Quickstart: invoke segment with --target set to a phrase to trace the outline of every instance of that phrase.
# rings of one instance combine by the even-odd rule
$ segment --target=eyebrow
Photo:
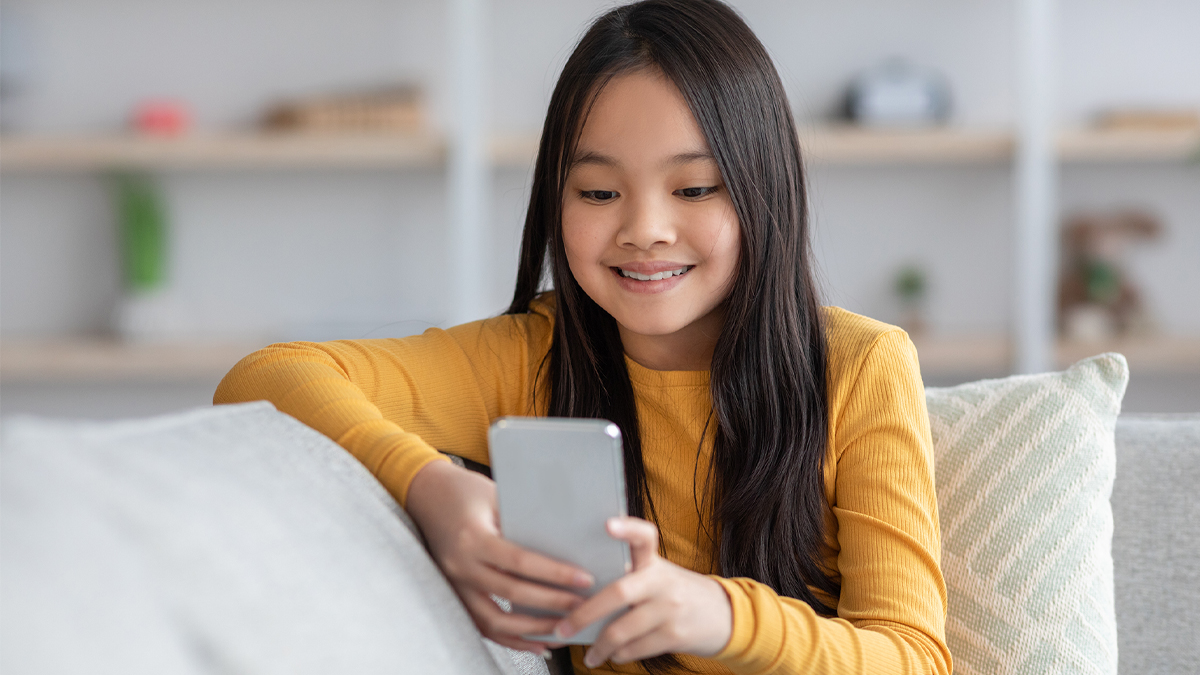
[[[572,163],[572,168],[581,165],[592,165],[613,168],[619,168],[620,164],[615,158],[595,151],[587,151],[576,157]],[[712,153],[706,151],[693,151],[676,154],[666,160],[661,164],[665,168],[675,167],[699,161],[716,161]]]

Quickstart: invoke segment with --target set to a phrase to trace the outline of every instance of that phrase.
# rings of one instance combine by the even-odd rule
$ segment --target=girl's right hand
[[[522,634],[550,634],[559,620],[505,612],[490,598],[493,594],[519,605],[564,613],[569,612],[584,601],[580,595],[548,586],[587,589],[595,582],[586,571],[527,550],[503,539],[500,530],[494,482],[482,475],[443,461],[433,461],[422,468],[413,479],[407,495],[407,510],[425,537],[430,553],[464,604],[481,634],[496,642],[515,649],[543,653],[548,645],[523,639]]]

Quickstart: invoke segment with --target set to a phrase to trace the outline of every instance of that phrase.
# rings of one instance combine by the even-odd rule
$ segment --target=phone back
[[[605,420],[505,417],[494,422],[489,431],[491,471],[496,484],[503,537],[524,547],[588,570],[597,579],[591,593],[626,574],[630,565],[629,545],[611,538],[604,527],[608,518],[626,515],[625,485],[621,436],[616,425]],[[593,625],[594,630],[582,631],[576,639],[584,644],[593,640],[600,627]],[[547,613],[521,607],[525,613],[543,615]]]

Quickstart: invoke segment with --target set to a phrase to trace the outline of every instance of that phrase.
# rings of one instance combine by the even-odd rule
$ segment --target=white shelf
[[[244,343],[213,344],[209,343],[131,344],[99,339],[48,341],[5,341],[0,344],[0,381],[6,384],[27,383],[206,381],[216,381],[242,358],[264,345]],[[1063,368],[1085,357],[1111,351],[1124,353],[1134,373],[1165,373],[1200,374],[1200,338],[1155,337],[1120,340],[1102,344],[1059,343],[1056,352],[1057,367]],[[961,375],[980,376],[1003,375],[1011,368],[1011,351],[1009,339],[999,336],[943,338],[919,336],[914,339],[923,372],[927,375]]]
[[[8,136],[0,138],[0,168],[6,171],[87,171],[121,169],[288,169],[292,168],[365,169],[442,168],[448,154],[445,140],[432,134],[239,134],[186,136],[175,140],[124,135],[66,136]],[[1012,160],[1015,137],[1008,131],[945,129],[901,131],[875,131],[846,126],[801,128],[800,137],[806,160],[817,165],[865,165],[999,163]],[[1200,158],[1200,130],[1082,130],[1063,131],[1058,140],[1059,159],[1069,162],[1182,162]],[[491,138],[488,151],[493,166],[531,169],[538,146],[537,135],[504,135]]]

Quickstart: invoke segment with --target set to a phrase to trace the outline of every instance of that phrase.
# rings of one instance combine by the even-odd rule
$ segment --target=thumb
[[[643,568],[658,558],[658,529],[654,524],[638,518],[628,517],[615,517],[608,520],[606,524],[608,532],[613,538],[626,542],[630,545],[633,571]]]

